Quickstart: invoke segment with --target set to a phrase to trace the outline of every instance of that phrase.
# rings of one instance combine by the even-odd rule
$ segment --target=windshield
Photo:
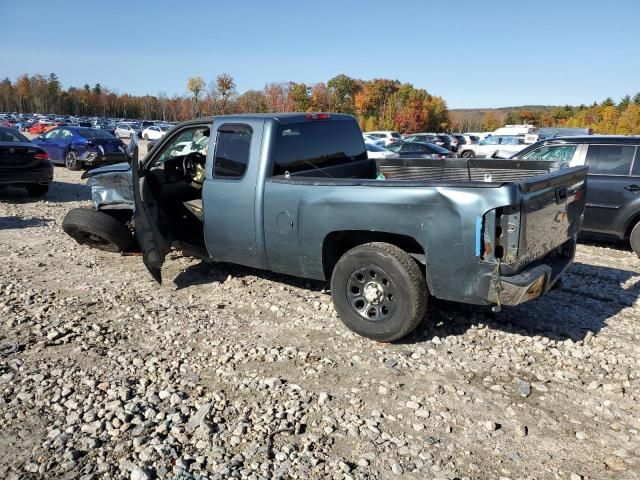
[[[96,129],[79,129],[78,134],[84,138],[93,139],[114,139],[115,137],[109,133],[102,130]]]
[[[429,143],[428,146],[434,153],[441,154],[447,154],[450,152],[447,149],[434,144]]]

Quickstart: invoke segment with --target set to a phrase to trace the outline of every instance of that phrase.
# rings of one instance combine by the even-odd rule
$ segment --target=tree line
[[[492,131],[506,124],[521,124],[526,123],[541,127],[589,128],[595,133],[606,134],[640,134],[640,92],[632,96],[626,95],[616,103],[611,97],[599,103],[595,102],[591,105],[569,106],[537,106],[517,108],[493,109],[484,110],[478,109],[455,110],[449,112],[449,119],[452,130],[459,131]]]
[[[364,130],[384,129],[404,131],[442,131],[448,128],[448,110],[445,100],[411,84],[389,79],[362,80],[340,74],[327,81],[309,85],[297,82],[269,82],[261,90],[253,89],[238,93],[234,77],[223,73],[208,83],[201,77],[192,77],[187,80],[186,89],[190,94],[169,96],[165,93],[139,96],[118,93],[100,84],[63,88],[56,74],[22,75],[13,81],[7,78],[0,82],[0,111],[25,113],[30,112],[121,118],[152,119],[179,121],[199,116],[235,113],[285,112],[298,111],[331,111],[354,114]]]
[[[588,106],[539,106],[501,109],[449,111],[445,100],[411,84],[389,79],[362,80],[341,74],[328,80],[311,85],[297,82],[270,82],[262,88],[238,92],[235,81],[231,75],[223,73],[207,83],[201,76],[187,78],[186,94],[169,96],[164,92],[153,95],[140,95],[120,94],[100,84],[63,88],[56,74],[52,73],[47,76],[40,74],[20,76],[13,81],[7,78],[0,82],[0,111],[25,113],[32,112],[71,115],[180,121],[199,116],[220,114],[305,111],[332,111],[352,114],[357,118],[363,130],[368,131],[381,129],[405,132],[432,131],[491,131],[506,124],[529,123],[539,127],[577,127],[590,128],[596,133],[640,134],[640,92],[632,97],[627,95],[617,102],[610,98]]]

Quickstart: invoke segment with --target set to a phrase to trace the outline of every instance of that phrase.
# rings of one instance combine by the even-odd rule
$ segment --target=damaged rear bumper
[[[553,288],[573,262],[575,251],[576,242],[575,238],[556,248],[546,256],[512,273],[506,274],[513,266],[502,265],[500,274],[497,268],[492,268],[492,272],[485,272],[479,279],[476,289],[476,295],[481,301],[476,303],[487,304],[496,304],[510,306],[518,305],[540,297]]]

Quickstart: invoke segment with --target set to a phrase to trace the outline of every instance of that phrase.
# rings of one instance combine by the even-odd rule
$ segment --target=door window
[[[246,125],[230,124],[224,124],[218,130],[217,135],[214,166],[214,177],[221,178],[238,179],[244,176],[249,160],[252,131],[250,127]]]
[[[540,147],[522,156],[523,159],[539,160],[554,161],[562,163],[569,163],[573,158],[577,145],[549,145]]]
[[[586,157],[586,163],[589,168],[589,174],[616,175],[629,175],[634,154],[635,154],[635,146],[609,145],[589,145]]]
[[[44,135],[45,138],[50,140],[60,138],[61,129],[55,129],[53,130],[51,130]]]
[[[480,145],[498,145],[500,140],[498,137],[495,137],[491,136],[484,139],[480,142]]]
[[[152,162],[152,166],[157,166],[165,164],[169,160],[185,156],[191,153],[198,153],[206,157],[209,143],[210,131],[209,127],[200,126],[185,129],[178,133]]]

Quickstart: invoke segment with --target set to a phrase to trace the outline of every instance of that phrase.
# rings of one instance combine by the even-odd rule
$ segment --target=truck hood
[[[115,172],[123,172],[127,171],[131,169],[131,165],[125,161],[120,163],[112,164],[89,170],[83,173],[81,177],[83,179],[91,178],[97,175],[107,174]]]
[[[96,209],[125,209],[132,210],[134,203],[131,164],[124,162],[98,168],[88,171],[83,174],[82,178],[87,178],[87,185],[91,187],[91,192],[92,200]]]

